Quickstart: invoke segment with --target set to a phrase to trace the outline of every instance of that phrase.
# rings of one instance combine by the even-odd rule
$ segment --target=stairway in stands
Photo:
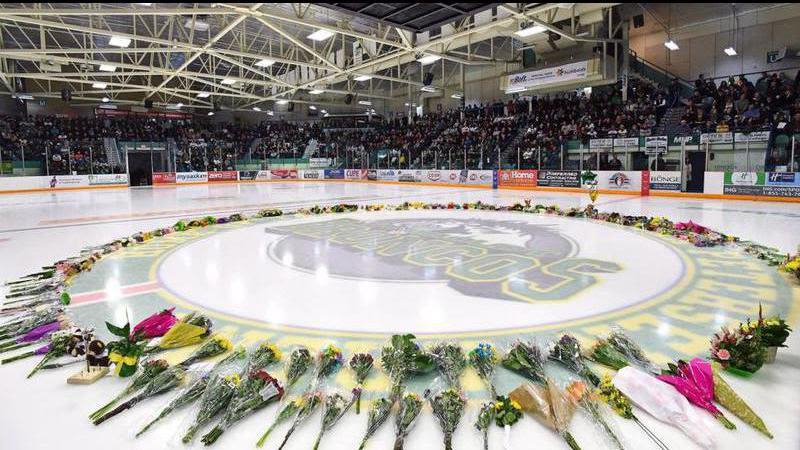
[[[107,162],[113,167],[120,167],[124,168],[125,166],[124,156],[122,156],[119,149],[115,138],[107,137],[103,139],[104,149],[106,156]]]
[[[662,136],[667,135],[669,136],[675,134],[677,128],[680,123],[685,108],[682,106],[675,106],[666,110],[659,123],[654,134]]]

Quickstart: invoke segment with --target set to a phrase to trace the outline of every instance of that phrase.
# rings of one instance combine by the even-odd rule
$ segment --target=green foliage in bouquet
[[[381,365],[392,380],[393,386],[391,399],[397,400],[404,384],[409,377],[419,374],[429,373],[434,370],[437,366],[432,356],[428,353],[421,349],[419,345],[415,342],[416,337],[412,334],[407,334],[403,335],[393,335],[389,344],[382,349]]]
[[[786,347],[785,343],[792,330],[782,317],[776,316],[764,319],[761,305],[759,305],[759,317],[755,327],[760,330],[762,342],[765,347]],[[743,331],[749,331],[751,326],[749,322],[742,326]]]

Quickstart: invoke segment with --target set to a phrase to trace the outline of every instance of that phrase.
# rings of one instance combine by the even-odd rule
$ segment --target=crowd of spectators
[[[304,123],[267,121],[254,125],[131,117],[70,118],[49,116],[0,118],[0,158],[5,161],[25,159],[50,174],[75,173],[110,173],[123,171],[125,167],[113,166],[107,159],[104,138],[113,138],[118,141],[169,142],[179,171],[234,170],[242,163],[255,164],[271,159],[321,157],[354,167],[450,168],[466,166],[485,169],[509,166],[536,167],[561,168],[566,142],[577,140],[587,147],[589,139],[647,136],[653,134],[665,110],[672,105],[686,105],[678,133],[750,130],[780,125],[789,130],[800,130],[800,73],[794,80],[780,74],[764,74],[754,83],[742,76],[716,82],[702,78],[696,81],[692,97],[677,100],[676,82],[666,88],[635,78],[629,79],[627,97],[624,103],[621,83],[594,88],[591,94],[579,91],[470,105],[460,109],[438,110],[416,118],[399,117],[389,120],[352,118]],[[608,153],[600,162],[601,168],[616,168],[620,157]],[[597,166],[596,158],[587,158],[585,167]]]
[[[728,132],[734,130],[740,130],[745,132],[771,128],[782,122],[786,123],[791,122],[800,125],[800,71],[794,79],[787,78],[783,73],[765,73],[754,83],[743,76],[725,78],[717,84],[714,80],[706,79],[701,75],[695,82],[692,96],[685,101],[686,105],[678,132],[691,133]]]

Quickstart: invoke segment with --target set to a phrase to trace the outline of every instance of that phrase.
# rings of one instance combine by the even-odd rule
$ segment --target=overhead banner
[[[537,186],[554,187],[559,187],[580,188],[581,184],[580,179],[580,171],[567,171],[545,170],[539,170],[537,174]]]
[[[179,184],[184,184],[203,183],[208,182],[208,172],[178,172],[176,175],[176,182]]]
[[[531,188],[537,186],[537,170],[500,170],[498,173],[498,187],[524,187]]]
[[[507,80],[506,91],[515,91],[569,81],[580,80],[587,78],[588,66],[588,60],[554,67],[538,70],[508,75]]]

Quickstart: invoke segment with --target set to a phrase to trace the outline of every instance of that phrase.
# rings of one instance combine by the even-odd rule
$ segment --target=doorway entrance
[[[706,153],[701,151],[686,152],[686,154],[691,168],[690,175],[686,183],[686,191],[689,192],[702,193],[704,189],[704,175],[706,168],[705,166],[706,162]],[[684,177],[687,171],[685,169],[683,175]]]
[[[148,152],[128,152],[128,159],[130,182],[130,186],[152,186],[152,165],[151,154]]]

